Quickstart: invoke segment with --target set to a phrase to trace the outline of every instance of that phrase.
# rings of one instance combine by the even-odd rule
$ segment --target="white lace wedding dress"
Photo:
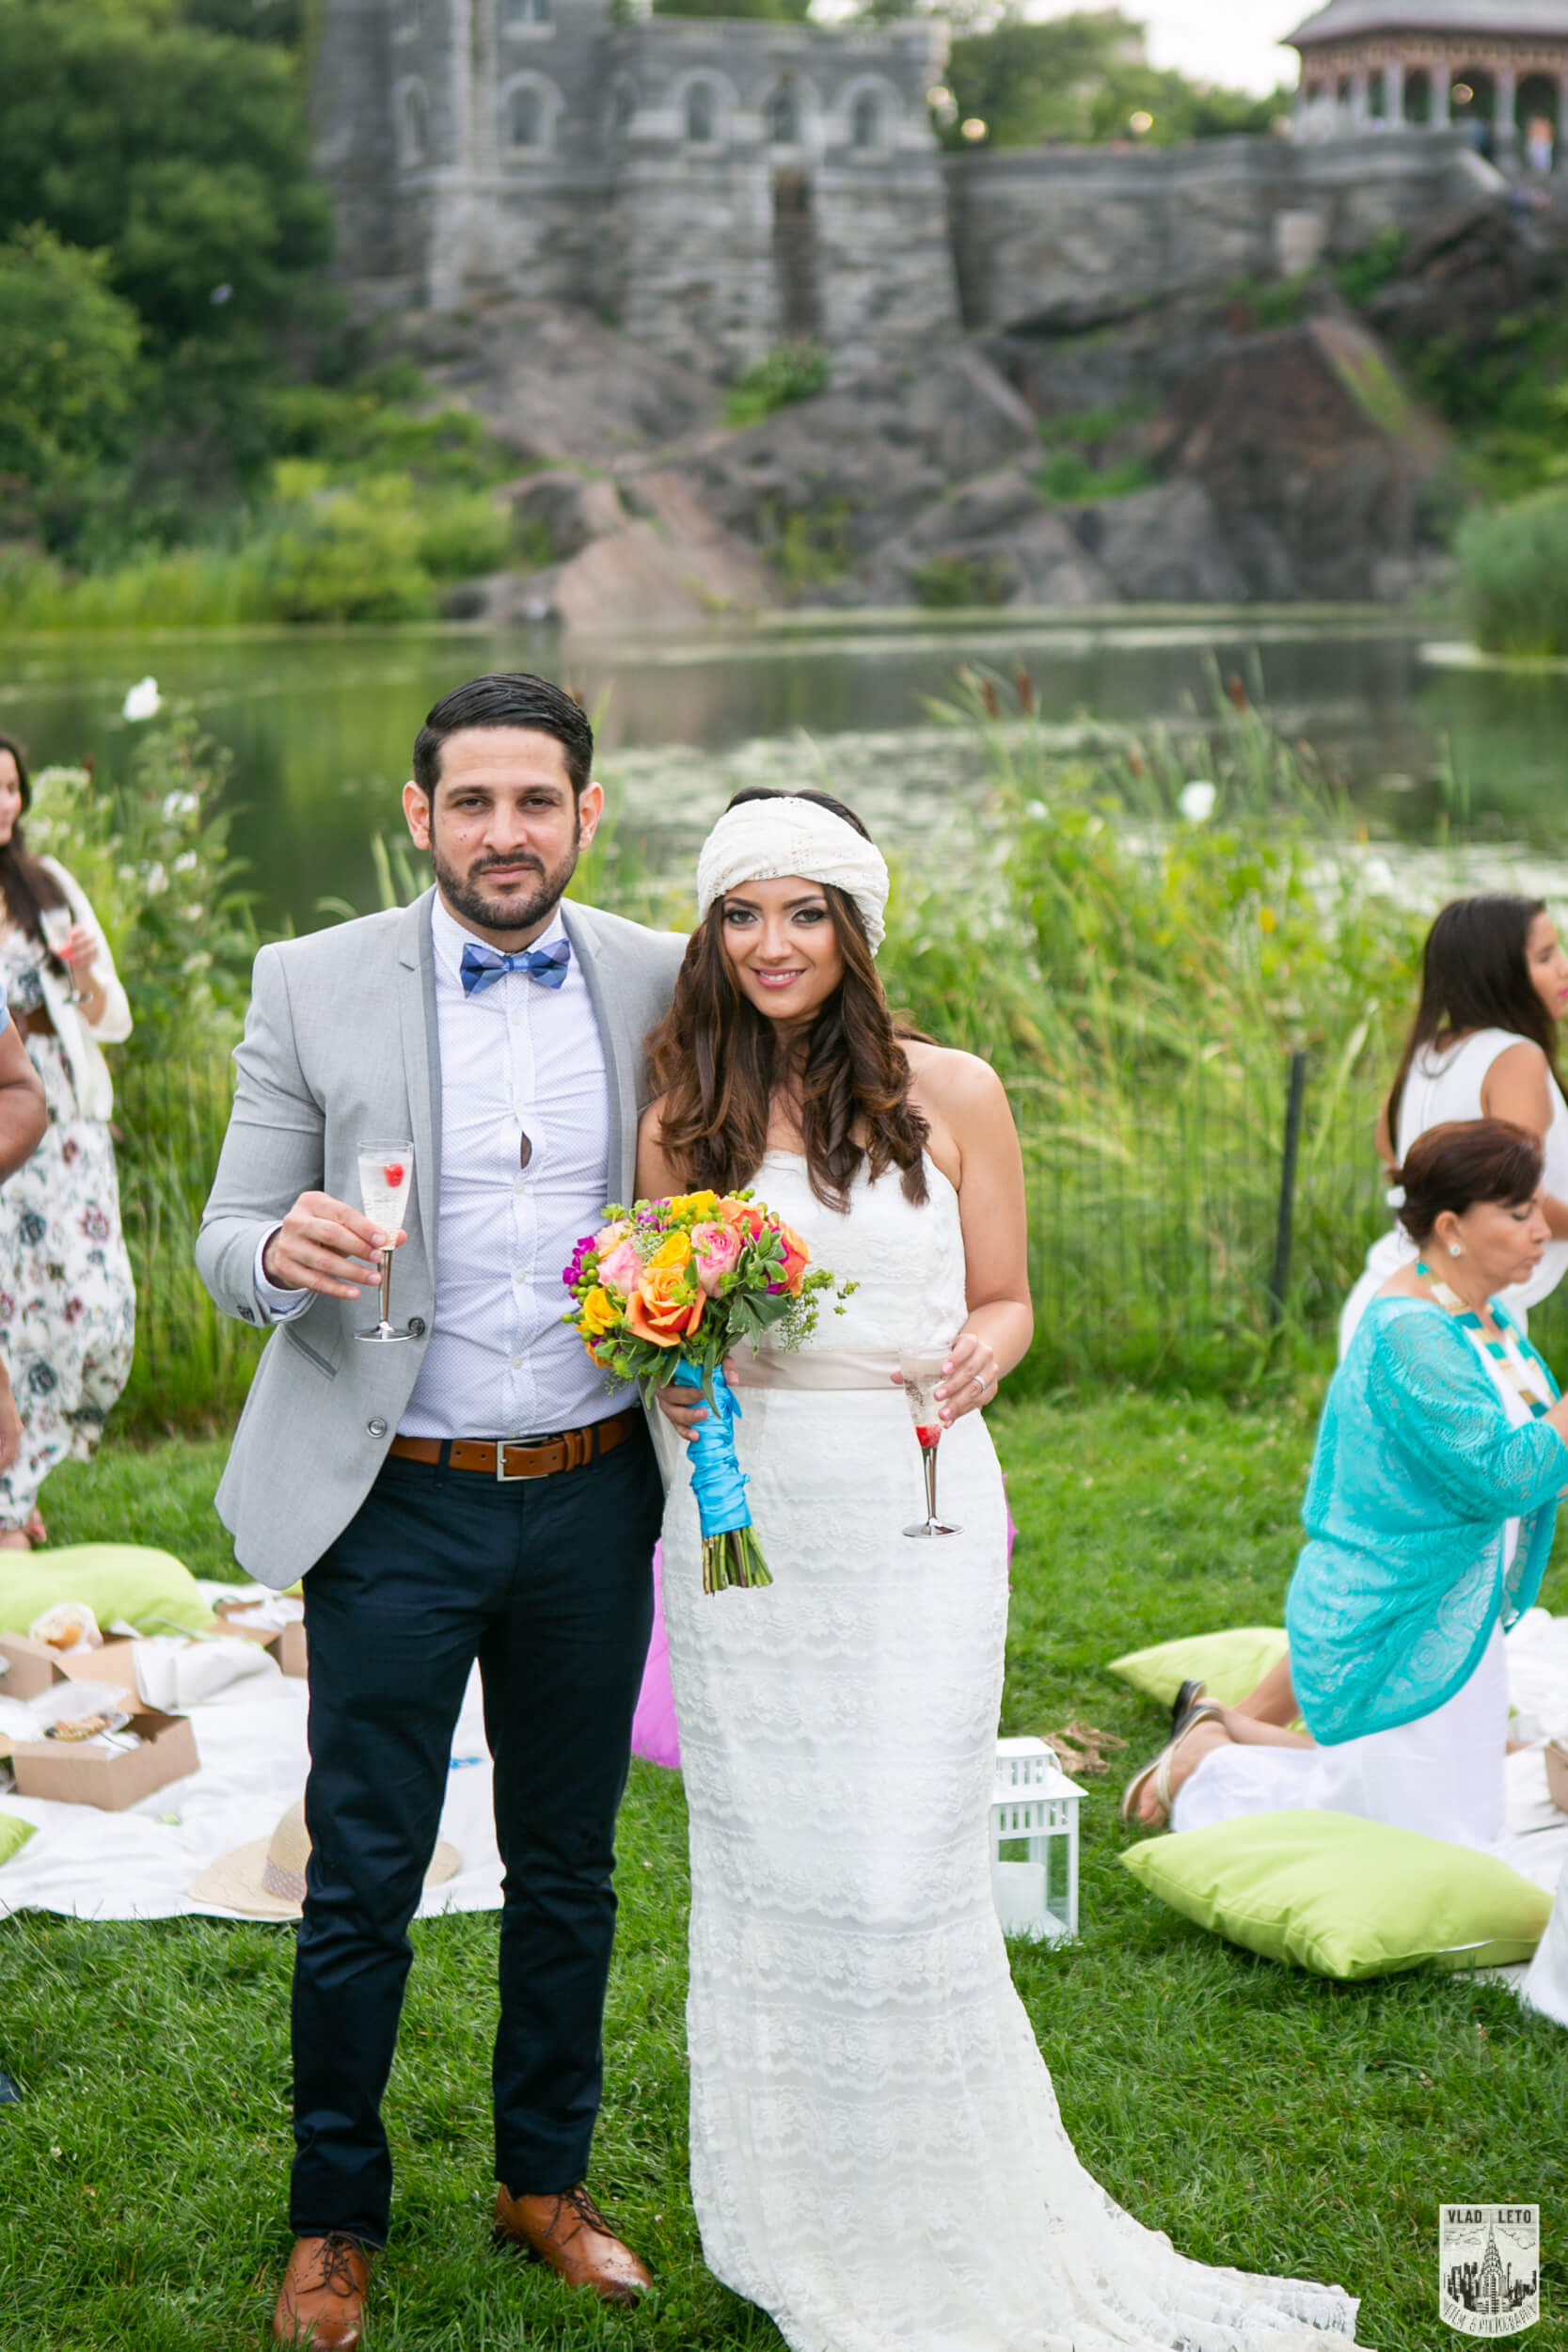
[[[952,1185],[928,1163],[929,1202],[911,1207],[896,1175],[856,1186],[847,1217],[816,1201],[798,1155],[769,1153],[754,1188],[804,1235],[817,1263],[861,1285],[842,1318],[826,1311],[809,1350],[763,1358],[741,1395],[739,1451],[773,1585],[704,1597],[689,1471],[677,1457],[665,1525],[664,1597],[691,1831],[690,2041],[692,2185],[706,2261],[720,2280],[769,2312],[794,2352],[1298,2352],[1353,2337],[1356,2304],[1338,2289],[1199,2266],[1117,2207],[1077,2162],[1009,1968],[990,1890],[986,1838],[1007,1609],[1006,1511],[999,1468],[982,1418],[966,1415],[941,1444],[939,1503],[962,1534],[917,1544],[900,1531],[924,1516],[917,1442],[892,1373],[900,1338],[954,1334],[966,1316],[962,1236]]]

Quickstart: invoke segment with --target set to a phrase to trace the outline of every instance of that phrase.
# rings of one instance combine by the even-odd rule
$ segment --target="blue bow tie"
[[[523,971],[531,978],[550,989],[559,990],[564,983],[571,952],[569,941],[562,940],[549,950],[530,949],[508,955],[489,945],[469,940],[463,948],[460,969],[465,994],[470,997],[496,983],[508,972]]]

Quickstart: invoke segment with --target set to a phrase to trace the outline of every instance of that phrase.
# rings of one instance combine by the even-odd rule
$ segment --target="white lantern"
[[[990,1875],[995,1906],[1006,1934],[1053,1941],[1076,1937],[1078,1922],[1079,1809],[1085,1793],[1066,1775],[1054,1752],[1037,1738],[1016,1738],[998,1741],[990,1824]]]

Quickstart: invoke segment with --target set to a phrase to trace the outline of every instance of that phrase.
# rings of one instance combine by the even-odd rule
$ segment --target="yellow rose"
[[[672,1198],[666,1205],[671,1214],[677,1216],[689,1216],[698,1217],[710,1216],[718,1207],[718,1197],[710,1190],[704,1190]]]
[[[603,1286],[597,1286],[589,1292],[582,1303],[579,1327],[586,1343],[614,1331],[621,1323],[621,1309]]]
[[[692,1253],[692,1247],[689,1232],[678,1230],[669,1234],[646,1263],[649,1269],[679,1268],[689,1262]]]

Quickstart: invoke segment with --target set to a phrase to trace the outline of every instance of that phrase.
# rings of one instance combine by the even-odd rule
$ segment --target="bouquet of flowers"
[[[709,1411],[692,1444],[692,1481],[701,1522],[705,1592],[768,1585],[771,1581],[750,1515],[732,1427],[740,1411],[721,1370],[726,1357],[741,1341],[774,1332],[786,1349],[797,1349],[816,1327],[819,1294],[835,1289],[832,1274],[811,1265],[809,1249],[790,1227],[745,1191],[725,1196],[702,1191],[626,1208],[611,1205],[602,1231],[580,1241],[562,1277],[574,1301],[563,1318],[578,1329],[594,1361],[619,1379],[636,1381],[647,1397],[672,1383],[700,1390]]]

